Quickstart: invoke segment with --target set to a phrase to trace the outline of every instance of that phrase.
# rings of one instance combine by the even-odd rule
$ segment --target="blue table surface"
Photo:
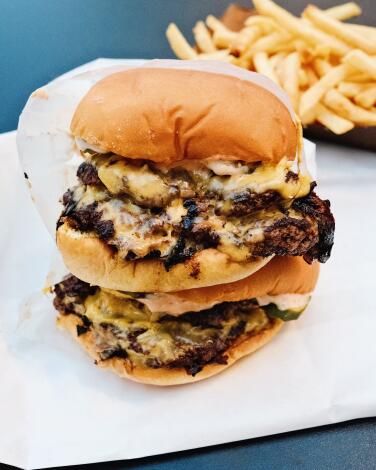
[[[376,419],[362,419],[339,424],[273,436],[200,449],[132,460],[70,467],[63,467],[69,470],[122,470],[128,469],[139,470],[267,470],[338,470],[369,470],[376,469]],[[3,466],[4,470],[14,468],[7,466]]]
[[[228,4],[227,0],[5,0],[0,0],[0,49],[1,53],[0,96],[3,111],[0,115],[0,133],[16,128],[18,117],[30,93],[35,89],[68,70],[98,57],[151,58],[169,58],[173,57],[164,35],[166,27],[170,21],[175,21],[187,36],[192,39],[191,28],[195,22],[210,13],[220,16]],[[376,419],[365,419],[325,427],[166,455],[128,461],[91,465],[92,469],[154,469],[254,469],[376,469]],[[371,25],[376,23],[375,0],[359,0],[364,10],[361,21]],[[295,13],[299,13],[307,2],[299,0],[280,0],[279,4],[287,7]],[[315,0],[316,5],[327,7],[340,3],[340,0]],[[239,4],[250,5],[246,0],[238,0]]]

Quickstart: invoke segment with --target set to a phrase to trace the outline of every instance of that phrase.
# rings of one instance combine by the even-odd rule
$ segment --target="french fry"
[[[354,31],[359,34],[364,35],[365,35],[374,41],[376,41],[376,28],[368,26],[355,24],[346,24],[347,28]]]
[[[326,74],[322,77],[310,88],[302,94],[300,102],[299,113],[302,119],[306,113],[319,102],[326,92],[335,86],[346,77],[347,72],[347,68],[345,64],[341,64],[340,66],[334,67]]]
[[[219,60],[224,61],[230,63],[234,63],[235,59],[235,57],[230,54],[230,50],[228,49],[224,49],[209,53],[204,53],[197,55],[197,57],[193,60]]]
[[[212,15],[208,15],[206,19],[206,25],[213,31],[222,31],[231,32],[223,23],[214,16]]]
[[[306,72],[308,79],[308,83],[309,87],[311,87],[319,80],[317,75],[316,75],[314,70],[310,67],[308,67],[306,68]]]
[[[357,95],[356,97],[355,95],[355,100],[356,104],[362,107],[367,108],[371,108],[375,105],[376,101],[376,85],[375,85],[368,87]]]
[[[279,84],[279,81],[271,65],[267,55],[265,52],[256,52],[253,57],[253,61],[256,71],[268,77],[276,83]]]
[[[367,84],[371,81],[372,81],[372,77],[371,77],[365,73],[359,72],[358,72],[355,68],[353,72],[350,68],[349,74],[346,80],[350,80],[349,81],[358,83]]]
[[[276,4],[271,0],[253,0],[254,5],[259,14],[261,14],[272,17],[275,21],[287,30],[292,34],[304,38],[309,44],[327,44],[333,52],[341,56],[350,50],[349,46],[342,41],[306,24]]]
[[[353,2],[343,4],[325,10],[325,14],[336,20],[344,21],[356,16],[359,16],[362,12],[361,8],[357,4]]]
[[[370,54],[376,54],[376,43],[363,35],[361,35],[354,31],[349,29],[341,22],[329,16],[323,11],[313,5],[309,5],[304,11],[303,15],[308,18],[319,28],[325,32],[334,36],[353,47],[361,49]]]
[[[316,107],[314,107],[309,110],[301,121],[304,127],[315,122],[316,120]]]
[[[174,23],[170,23],[166,31],[166,35],[169,42],[170,46],[178,58],[186,60],[195,59],[197,55],[196,51],[191,47],[182,34],[178,28]]]
[[[237,58],[236,57],[234,64],[242,68],[253,70],[252,65],[253,63],[252,58],[247,58],[243,55]]]
[[[315,46],[309,45],[303,40],[303,39],[299,38],[293,40],[294,45],[294,49],[300,54],[301,62],[304,66],[309,64],[314,60],[315,56],[314,54]]]
[[[347,54],[343,59],[343,63],[348,64],[353,67],[354,67],[370,76],[376,81],[376,60],[363,52],[359,50],[354,50]]]
[[[216,47],[219,48],[227,48],[231,47],[234,42],[238,39],[238,34],[234,32],[220,29],[218,29],[214,31],[213,36],[213,41]]]
[[[326,74],[333,68],[330,63],[326,60],[319,58],[317,58],[313,60],[313,67],[317,75],[320,77],[324,76]]]
[[[284,52],[278,52],[269,57],[269,59],[270,63],[274,70],[275,69],[276,69],[281,61],[285,58],[287,54]]]
[[[316,114],[315,119],[320,123],[337,135],[343,134],[349,131],[354,128],[354,123],[351,121],[341,117],[334,113],[326,107],[319,102],[316,106]]]
[[[262,32],[257,26],[250,26],[243,29],[239,33],[235,33],[232,31],[228,31],[219,28],[214,31],[213,36],[213,41],[216,47],[220,49],[225,48],[229,48],[238,52],[242,52],[249,46],[257,39],[259,38]]]
[[[376,113],[364,109],[352,103],[349,99],[345,97],[335,89],[330,89],[325,95],[323,99],[324,104],[341,116],[357,124],[364,126],[376,126]]]
[[[329,60],[331,52],[330,46],[328,44],[324,44],[318,45],[318,44],[314,46],[313,55],[320,58],[321,58],[327,61]]]
[[[259,38],[262,33],[261,29],[257,26],[248,26],[243,29],[231,43],[231,48],[237,51],[242,52],[251,45]]]
[[[347,81],[342,81],[344,82],[340,82],[337,88],[340,93],[349,98],[353,98],[359,94],[367,88],[367,84],[365,84],[357,82]]]
[[[288,55],[281,63],[281,82],[282,88],[286,91],[290,98],[293,105],[295,111],[298,112],[299,104],[299,98],[300,94],[299,89],[299,80],[300,58],[298,52],[293,52]]]
[[[204,53],[212,53],[216,51],[216,48],[213,42],[212,36],[210,34],[204,22],[202,21],[198,21],[193,29],[194,38],[197,45],[200,50]]]
[[[259,72],[267,76],[284,89],[291,99],[294,109],[305,126],[317,121],[338,135],[350,131],[356,125],[376,125],[376,28],[341,22],[362,13],[360,8],[354,1],[323,10],[309,4],[300,18],[294,16],[271,0],[253,0],[258,14],[249,16],[245,21],[243,28],[236,32],[231,30],[213,15],[209,15],[204,22],[198,21],[193,29],[197,50],[191,47],[182,34],[174,24],[169,25],[166,34],[173,50],[179,58],[195,60],[216,60],[225,61],[247,69]]]
[[[360,91],[362,87],[362,84],[354,82],[340,82],[337,88],[340,93],[349,98],[352,98],[357,95]]]
[[[276,30],[280,29],[280,28],[276,22],[271,18],[259,15],[253,15],[255,16],[250,16],[245,22],[246,27],[247,26],[257,26],[263,33],[267,34],[275,31]]]
[[[309,81],[307,73],[305,69],[304,68],[300,68],[298,71],[298,75],[299,85],[300,88],[304,88],[304,87],[308,86]]]
[[[255,53],[260,52],[265,52],[270,53],[277,52],[281,45],[285,45],[290,39],[289,35],[282,32],[278,31],[268,35],[262,37],[252,44],[245,50],[243,55],[244,59],[251,59]]]

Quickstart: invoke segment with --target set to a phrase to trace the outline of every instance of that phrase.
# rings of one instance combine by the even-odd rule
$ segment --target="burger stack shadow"
[[[270,341],[288,321],[297,320],[308,304],[318,278],[319,265],[329,258],[333,242],[334,222],[329,203],[316,195],[315,186],[303,163],[301,129],[286,96],[256,74],[221,65],[227,73],[210,72],[190,63],[184,68],[141,67],[114,73],[97,82],[81,100],[71,121],[71,132],[84,160],[77,170],[77,185],[66,190],[62,198],[63,210],[57,223],[56,240],[66,265],[71,274],[54,286],[54,305],[58,312],[58,323],[69,331],[94,359],[98,366],[111,369],[120,376],[148,384],[169,385],[189,383],[213,376]]]

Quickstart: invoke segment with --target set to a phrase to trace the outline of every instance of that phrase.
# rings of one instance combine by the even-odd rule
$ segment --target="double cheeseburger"
[[[301,154],[301,128],[283,101],[263,86],[235,76],[196,70],[141,67],[111,74],[94,85],[78,104],[71,122],[71,132],[83,158],[77,172],[77,185],[67,190],[62,198],[64,208],[57,223],[57,244],[71,274],[55,286],[55,306],[59,312],[59,323],[72,333],[100,366],[112,368],[119,374],[141,382],[162,385],[180,384],[202,379],[217,373],[270,340],[287,320],[296,319],[307,305],[318,277],[318,263],[328,260],[333,242],[334,224],[328,201],[321,200],[314,191],[315,185],[303,165]]]

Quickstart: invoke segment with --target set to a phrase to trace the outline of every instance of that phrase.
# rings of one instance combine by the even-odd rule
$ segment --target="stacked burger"
[[[228,74],[184,68],[155,68],[147,66],[113,73],[96,83],[81,100],[71,122],[71,132],[83,158],[77,172],[77,185],[67,190],[62,198],[64,207],[57,223],[56,239],[70,274],[54,287],[54,304],[59,313],[58,323],[69,330],[100,366],[113,369],[117,374],[141,382],[158,385],[169,385],[193,382],[216,374],[269,341],[287,321],[297,319],[308,303],[317,280],[319,263],[328,260],[333,242],[334,220],[328,203],[315,194],[315,185],[305,168],[301,152],[301,129],[285,97],[260,84],[257,75],[243,71],[243,79],[229,67]]]

